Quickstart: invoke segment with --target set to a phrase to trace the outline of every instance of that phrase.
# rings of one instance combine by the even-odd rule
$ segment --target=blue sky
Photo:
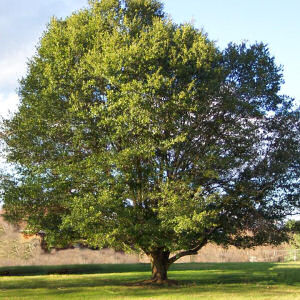
[[[269,46],[270,52],[275,57],[277,64],[282,65],[284,69],[284,75],[285,83],[282,89],[282,93],[290,96],[296,99],[298,104],[300,104],[300,83],[299,79],[300,75],[300,19],[299,15],[300,9],[300,0],[294,0],[213,0],[209,1],[203,0],[164,0],[166,10],[173,18],[176,22],[193,21],[196,28],[202,28],[207,32],[210,39],[215,40],[217,44],[220,48],[224,48],[229,42],[234,42],[239,43],[243,41],[249,41],[250,43],[263,42]]]
[[[284,77],[286,82],[282,89],[282,93],[292,96],[300,103],[300,84],[299,80],[300,60],[298,56],[300,52],[300,19],[298,15],[300,10],[300,1],[296,0],[210,0],[164,0],[165,10],[177,23],[192,22],[196,28],[202,28],[207,32],[210,39],[215,40],[219,48],[224,48],[230,41],[238,43],[246,40],[250,42],[261,41],[268,44],[271,54],[275,56],[277,63],[284,66]],[[0,0],[0,115],[7,115],[8,110],[14,111],[17,107],[18,99],[16,92],[18,81],[26,72],[26,60],[33,55],[38,40],[51,16],[63,17],[78,9],[87,5],[87,0]]]

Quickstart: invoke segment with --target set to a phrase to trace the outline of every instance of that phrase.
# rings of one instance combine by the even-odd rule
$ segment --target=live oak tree
[[[21,80],[19,92],[21,102],[17,113],[2,123],[2,137],[6,146],[6,157],[13,167],[2,179],[1,186],[6,218],[13,222],[23,222],[28,232],[44,231],[48,247],[66,247],[76,241],[93,248],[106,247],[143,252],[151,258],[153,283],[166,281],[168,267],[182,256],[195,254],[210,241],[225,246],[251,247],[266,244],[279,244],[289,237],[281,225],[285,216],[295,212],[299,204],[299,112],[291,98],[279,94],[283,74],[264,44],[229,44],[225,50],[220,50],[206,35],[189,24],[177,25],[166,16],[161,3],[154,0],[95,0],[89,2],[89,6],[64,19],[52,19],[42,37],[35,54],[29,62],[27,75]]]

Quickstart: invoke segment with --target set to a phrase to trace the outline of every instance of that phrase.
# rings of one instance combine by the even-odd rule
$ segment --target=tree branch
[[[189,255],[196,255],[200,249],[206,245],[210,236],[213,232],[219,228],[220,227],[216,227],[212,229],[211,229],[203,240],[195,247],[191,249],[184,251],[178,253],[172,257],[168,260],[168,265],[170,265],[182,257]]]

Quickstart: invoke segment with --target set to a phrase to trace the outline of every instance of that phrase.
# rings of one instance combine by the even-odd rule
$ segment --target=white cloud
[[[18,109],[17,108],[19,102],[19,98],[17,94],[15,93],[10,93],[6,95],[1,93],[0,94],[0,116],[5,117],[9,117],[9,114],[14,112]]]
[[[17,108],[18,98],[16,91],[18,84],[18,80],[25,75],[27,66],[26,62],[35,52],[35,46],[46,27],[46,25],[52,15],[63,17],[71,14],[71,12],[88,4],[86,0],[49,0],[45,1],[39,0],[0,0],[0,91],[0,116],[7,116],[9,110],[13,111]]]
[[[10,92],[15,90],[17,86],[19,79],[25,74],[27,66],[26,63],[28,57],[32,56],[33,52],[32,47],[25,47],[21,50],[15,50],[9,55],[5,55],[0,58],[0,92],[10,91]]]
[[[26,61],[28,56],[30,56],[30,51],[29,49],[26,51],[15,51],[9,56],[5,56],[0,58],[0,116],[7,117],[9,116],[9,112],[13,112],[16,111],[19,101],[18,96],[16,92],[18,85],[18,81],[26,72]]]

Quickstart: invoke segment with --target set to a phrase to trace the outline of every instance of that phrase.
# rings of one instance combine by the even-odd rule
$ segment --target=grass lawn
[[[231,300],[240,299],[266,299],[271,300],[281,299],[285,300],[294,299],[300,299],[300,263],[227,263],[221,264],[203,263],[195,264],[174,264],[169,272],[169,278],[179,280],[179,285],[170,287],[166,286],[136,286],[131,283],[150,278],[150,268],[148,264],[128,265],[91,265],[69,266],[21,267],[0,267],[0,299],[125,299],[145,299],[149,300],[160,299],[180,299],[184,300],[205,299]]]

